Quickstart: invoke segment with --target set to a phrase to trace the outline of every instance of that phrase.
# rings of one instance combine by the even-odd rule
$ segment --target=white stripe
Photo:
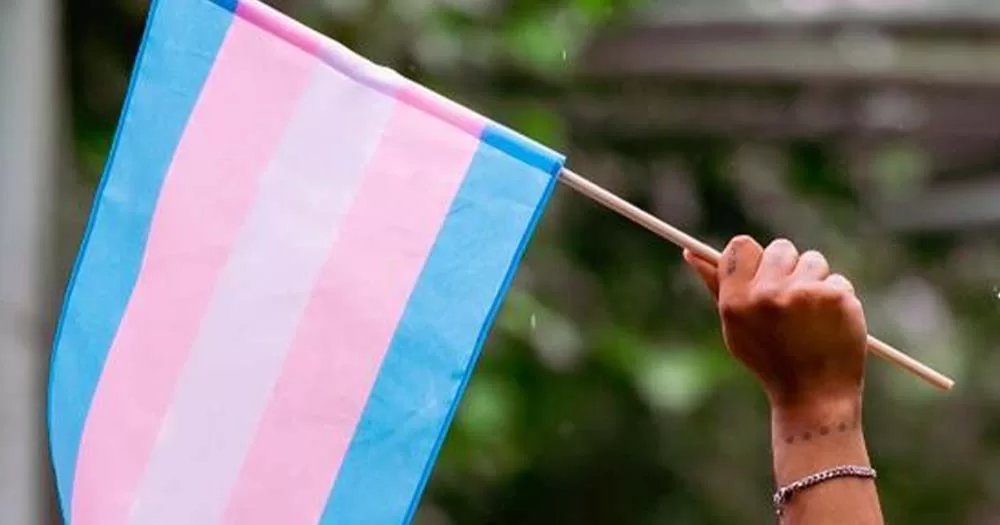
[[[329,67],[320,67],[298,108],[267,172],[263,175],[259,195],[221,277],[179,382],[131,510],[131,524],[187,524],[216,523],[221,517],[275,383],[320,270],[325,263],[396,100],[362,86]]]

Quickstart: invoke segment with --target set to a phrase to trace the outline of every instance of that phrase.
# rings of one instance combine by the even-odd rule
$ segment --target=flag
[[[114,143],[67,292],[56,337],[49,392],[51,450],[64,518],[73,525],[162,524],[400,524],[411,520],[440,447],[503,296],[562,167],[562,156],[356,54],[255,0],[156,0],[153,4]]]

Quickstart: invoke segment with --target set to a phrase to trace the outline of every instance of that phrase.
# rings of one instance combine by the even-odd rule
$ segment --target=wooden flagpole
[[[717,263],[721,256],[717,250],[669,224],[644,211],[607,190],[566,168],[560,172],[560,180],[568,186],[598,203],[613,210],[657,235],[693,253],[710,262]],[[885,359],[899,367],[917,376],[942,391],[950,390],[954,384],[953,380],[937,371],[873,336],[869,335],[867,341],[869,351]]]

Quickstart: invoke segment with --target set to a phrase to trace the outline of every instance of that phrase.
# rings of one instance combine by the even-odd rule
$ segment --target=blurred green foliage
[[[888,518],[893,523],[995,523],[1000,511],[1000,421],[995,417],[1000,391],[992,374],[1000,308],[991,263],[998,261],[996,243],[974,234],[911,236],[878,229],[870,195],[910,195],[926,184],[928,159],[919,146],[903,138],[887,144],[867,168],[872,186],[858,185],[850,175],[851,163],[822,138],[776,143],[691,132],[631,142],[581,131],[553,100],[590,90],[619,90],[576,82],[574,65],[596,29],[626,22],[639,2],[605,0],[288,0],[275,4],[355,49],[546,143],[570,153],[572,164],[640,205],[670,214],[687,208],[687,226],[719,245],[731,234],[748,231],[765,239],[781,234],[826,252],[836,267],[858,280],[875,331],[958,375],[961,391],[943,397],[880,362],[870,364],[866,423]],[[434,474],[418,522],[426,524],[671,524],[760,523],[770,520],[771,481],[766,403],[749,377],[725,354],[711,302],[681,264],[676,248],[562,188],[545,217],[474,376]],[[138,0],[96,1],[65,0],[67,55],[70,67],[76,159],[83,184],[93,185],[100,176],[143,23],[147,3]],[[923,337],[909,336],[907,303],[938,305],[922,322],[936,328]],[[656,166],[664,157],[680,168],[663,174]],[[513,92],[519,95],[513,102],[497,102]]]

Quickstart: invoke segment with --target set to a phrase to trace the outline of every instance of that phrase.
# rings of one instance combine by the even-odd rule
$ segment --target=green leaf
[[[715,383],[712,371],[711,358],[704,353],[691,349],[675,349],[666,351],[654,352],[649,354],[643,366],[637,370],[637,385],[644,398],[655,409],[684,413],[698,406],[703,400]]]
[[[551,109],[537,105],[522,104],[517,106],[508,112],[510,126],[519,132],[549,147],[559,149],[567,143],[566,135],[561,117]]]
[[[918,192],[927,181],[930,175],[928,161],[924,151],[912,144],[906,143],[897,143],[886,146],[877,153],[873,161],[872,170],[880,192],[884,196],[891,199],[897,199],[912,195]]]
[[[582,12],[566,8],[554,10],[535,16],[523,18],[513,24],[506,33],[504,40],[513,57],[529,68],[543,75],[554,76],[565,72],[575,58],[589,33],[590,25]]]
[[[467,434],[476,441],[487,442],[501,439],[508,434],[517,404],[516,395],[516,389],[494,377],[482,376],[475,379],[469,386],[464,397],[458,417],[458,423]]]

